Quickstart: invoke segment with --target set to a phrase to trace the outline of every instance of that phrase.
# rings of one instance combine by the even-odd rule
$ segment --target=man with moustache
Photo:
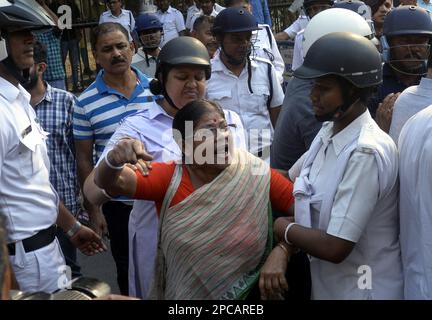
[[[100,156],[111,136],[119,125],[123,118],[140,110],[147,108],[149,103],[153,101],[153,97],[149,90],[149,82],[147,77],[137,69],[131,66],[132,57],[135,51],[133,43],[129,42],[128,32],[121,24],[107,22],[100,24],[93,30],[91,42],[95,60],[102,68],[95,80],[79,97],[74,111],[73,126],[76,151],[79,181],[82,189],[85,180],[93,169],[95,162]],[[102,206],[103,216],[98,207],[92,206],[85,200],[84,205],[88,212],[92,224],[99,234],[103,234],[106,222],[110,238],[112,254],[117,266],[117,279],[121,293],[127,295],[128,291],[128,219],[133,204],[129,201],[110,201]],[[92,157],[95,151],[96,158]]]
[[[388,132],[390,125],[392,112],[394,104],[399,94],[409,86],[418,85],[421,79],[427,72],[427,63],[430,52],[430,47],[432,36],[432,23],[430,15],[426,10],[419,7],[411,6],[402,6],[394,9],[387,14],[384,21],[382,38],[380,38],[384,60],[383,75],[383,83],[379,87],[376,96],[372,99],[368,105],[371,114],[383,130]]]

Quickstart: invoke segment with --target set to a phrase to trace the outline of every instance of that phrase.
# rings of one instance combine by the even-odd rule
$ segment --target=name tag
[[[22,135],[21,133],[22,138],[26,137],[31,131],[32,133],[32,128],[30,124],[26,129],[23,130]]]

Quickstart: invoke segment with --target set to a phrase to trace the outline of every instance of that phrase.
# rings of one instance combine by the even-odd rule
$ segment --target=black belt
[[[46,229],[40,231],[36,234],[29,238],[22,240],[23,246],[26,253],[34,251],[44,247],[48,245],[54,241],[56,235],[57,225],[53,225]],[[7,245],[9,253],[9,255],[14,256],[16,252],[15,243],[11,243]]]

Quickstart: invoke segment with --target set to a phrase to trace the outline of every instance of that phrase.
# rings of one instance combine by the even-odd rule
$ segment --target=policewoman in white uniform
[[[38,29],[49,29],[55,24],[40,6],[33,0],[17,0],[13,3],[4,0],[0,0],[0,184],[0,215],[5,216],[8,232],[8,249],[11,263],[20,291],[33,292],[37,291],[52,292],[68,284],[68,275],[63,255],[55,235],[57,224],[71,237],[71,242],[87,254],[93,254],[102,250],[100,239],[89,229],[81,226],[60,202],[58,196],[49,181],[49,163],[45,141],[47,134],[38,123],[35,112],[30,104],[30,95],[20,84],[29,81],[29,68],[34,64],[33,51],[34,38],[32,32]]]
[[[325,35],[312,44],[301,67],[294,72],[296,77],[306,79],[316,79],[311,94],[314,112],[318,120],[326,121],[308,150],[290,170],[290,177],[294,181],[295,209],[295,221],[288,218],[277,218],[274,228],[276,237],[309,254],[311,262],[312,299],[403,299],[403,281],[400,252],[398,218],[398,159],[396,147],[391,138],[381,130],[371,117],[365,103],[377,85],[382,81],[381,57],[372,42],[361,36],[350,33],[339,32]],[[266,265],[265,273],[280,262],[279,252],[273,252],[273,265]]]

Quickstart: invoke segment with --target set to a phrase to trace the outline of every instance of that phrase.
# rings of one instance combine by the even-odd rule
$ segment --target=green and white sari
[[[236,150],[232,164],[210,183],[202,186],[181,202],[169,208],[171,202],[181,181],[182,173],[182,165],[177,165],[169,188],[165,196],[160,217],[158,241],[158,250],[154,283],[150,295],[152,299],[244,299],[258,279],[260,269],[271,251],[272,241],[272,218],[269,203],[270,179],[270,167],[264,162],[243,150]],[[261,175],[253,174],[260,171]]]

